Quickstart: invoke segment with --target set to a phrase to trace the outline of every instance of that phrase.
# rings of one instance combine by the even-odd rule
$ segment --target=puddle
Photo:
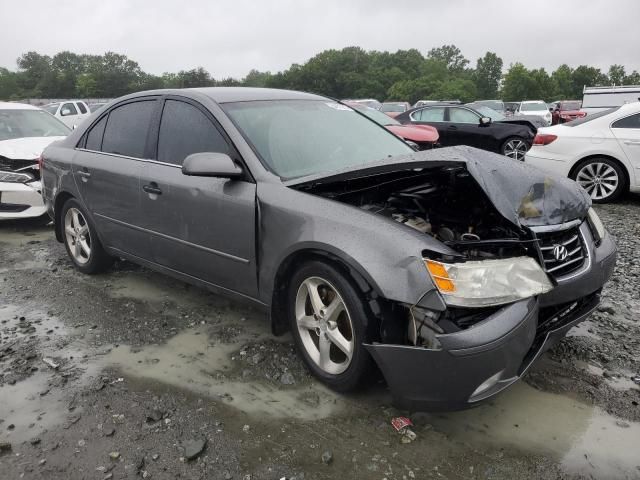
[[[277,418],[295,418],[307,420],[314,420],[327,417],[338,412],[341,404],[340,397],[327,389],[315,384],[302,387],[285,387],[254,379],[245,381],[228,379],[226,374],[234,368],[230,355],[249,341],[259,340],[261,336],[246,336],[236,337],[233,343],[212,343],[203,329],[192,329],[174,336],[166,344],[144,347],[140,351],[124,345],[114,348],[105,358],[106,362],[119,368],[124,375],[154,380],[198,393],[232,406],[247,414],[262,416],[266,415]],[[305,400],[312,397],[317,401],[317,405],[310,406]]]
[[[23,246],[32,241],[46,241],[54,238],[54,233],[52,228],[48,229],[38,230],[31,230],[27,232],[24,232],[12,230],[0,230],[0,243],[16,246]]]
[[[80,338],[70,343],[68,331],[60,320],[39,311],[30,310],[12,305],[1,305],[0,310],[0,348],[10,347],[12,352],[0,361],[0,371],[4,376],[5,383],[0,386],[0,439],[16,443],[26,441],[38,436],[48,429],[65,422],[69,413],[67,408],[69,400],[66,395],[65,385],[74,385],[87,383],[99,370],[97,365],[91,363],[85,346]],[[59,365],[58,369],[51,369],[42,358],[52,358]],[[15,384],[11,385],[8,380],[12,377]]]
[[[440,415],[428,418],[436,429],[462,442],[474,445],[506,446],[519,450],[546,455],[559,462],[570,473],[610,479],[632,477],[638,474],[637,467],[640,463],[637,447],[640,441],[640,423],[624,422],[618,425],[619,420],[596,407],[592,407],[563,396],[539,391],[520,381],[510,389],[500,395],[490,404],[466,411]]]
[[[598,330],[593,323],[587,320],[580,323],[569,330],[566,336],[569,337],[586,337],[594,339],[601,340],[601,337],[594,332]]]

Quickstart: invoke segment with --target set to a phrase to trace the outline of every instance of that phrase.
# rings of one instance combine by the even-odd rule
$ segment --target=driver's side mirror
[[[491,117],[481,117],[479,120],[480,127],[481,126],[486,126],[490,124],[491,124],[492,120]]]
[[[190,176],[215,177],[222,178],[229,178],[229,179],[241,177],[244,174],[242,168],[235,163],[229,155],[223,153],[209,152],[193,153],[186,157],[182,166],[182,174]]]

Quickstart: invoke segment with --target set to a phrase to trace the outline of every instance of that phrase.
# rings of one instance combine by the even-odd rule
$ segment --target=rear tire
[[[71,198],[64,203],[60,217],[60,228],[66,250],[76,269],[86,274],[94,274],[102,272],[109,268],[115,260],[104,249],[98,237],[96,229],[83,207],[77,200]]]
[[[317,261],[312,261],[303,265],[292,277],[288,288],[287,309],[292,333],[299,352],[311,373],[332,389],[342,392],[354,391],[368,383],[374,378],[374,363],[363,344],[373,341],[375,332],[370,321],[371,316],[362,295],[345,277],[342,273],[331,265]]]
[[[571,178],[584,188],[591,198],[593,203],[605,203],[617,201],[627,189],[627,181],[625,173],[623,169],[617,162],[605,157],[594,157],[581,161],[572,171]]]
[[[529,150],[530,146],[527,141],[523,138],[514,136],[506,139],[501,148],[501,153],[506,156],[519,161],[524,161],[525,154]]]

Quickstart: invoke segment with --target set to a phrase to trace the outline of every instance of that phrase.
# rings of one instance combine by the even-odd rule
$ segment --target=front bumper
[[[398,407],[411,410],[454,410],[472,407],[492,397],[521,378],[539,355],[562,339],[569,329],[586,318],[599,305],[601,288],[612,274],[616,256],[616,246],[608,234],[597,248],[589,241],[590,264],[580,274],[559,280],[556,288],[542,296],[519,301],[504,307],[472,327],[455,333],[436,335],[442,348],[435,350],[412,346],[374,343],[365,346],[381,370]]]
[[[38,217],[46,213],[46,208],[43,202],[41,191],[41,182],[38,181],[26,183],[0,182],[0,220],[28,218]]]

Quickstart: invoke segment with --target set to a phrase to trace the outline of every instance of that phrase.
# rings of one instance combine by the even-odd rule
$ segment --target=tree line
[[[251,70],[244,78],[214,78],[202,67],[157,75],[144,72],[137,62],[117,53],[108,52],[103,55],[89,55],[63,51],[51,57],[31,51],[19,56],[16,71],[0,67],[0,100],[18,100],[28,98],[105,98],[116,97],[136,91],[161,88],[181,88],[211,86],[248,86],[293,89],[318,93],[337,98],[375,98],[380,100],[403,101],[458,99],[465,102],[481,99],[501,98],[506,101],[533,100],[581,99],[583,86],[640,84],[640,74],[634,70],[628,74],[623,65],[612,65],[606,73],[595,67],[584,65],[573,68],[565,63],[549,74],[544,68],[530,69],[518,61],[503,71],[503,61],[496,53],[488,52],[473,65],[454,44],[430,49],[425,56],[418,49],[400,50],[395,52],[367,51],[359,47],[326,50],[316,55],[303,64],[295,64],[280,72]]]

